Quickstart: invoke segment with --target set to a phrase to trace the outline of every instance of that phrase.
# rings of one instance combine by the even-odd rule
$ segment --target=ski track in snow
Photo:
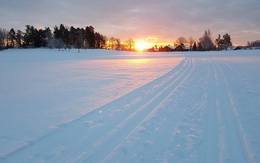
[[[215,156],[205,157],[204,162],[215,162],[213,161],[222,162],[249,162],[250,159],[248,150],[246,147],[246,142],[245,137],[243,134],[243,130],[241,126],[238,113],[235,106],[227,80],[220,65],[215,62],[210,62],[211,66],[213,70],[212,76],[209,83],[209,87],[213,87],[207,89],[213,91],[208,93],[211,97],[207,100],[209,106],[206,115],[208,117],[207,135],[211,140],[206,139],[208,145],[213,145],[210,143],[215,142],[213,148],[209,146],[205,151],[205,156],[209,156],[215,154]],[[250,162],[253,162],[252,159]],[[218,156],[216,154],[219,153]]]
[[[131,135],[127,137],[107,159],[106,162],[119,162],[125,160],[136,162],[255,162],[253,153],[249,145],[245,132],[241,123],[240,116],[235,103],[234,98],[231,92],[230,85],[223,71],[223,67],[226,71],[228,65],[205,59],[201,59],[193,58],[195,65],[192,69],[192,73],[178,86],[179,88],[174,89],[170,96],[164,99],[163,104],[160,108],[150,119],[144,120]],[[231,71],[235,71],[232,67],[228,66]],[[144,147],[140,148],[142,143]],[[178,99],[180,95],[182,99]],[[186,107],[182,105],[185,103]],[[198,76],[202,78],[200,80]],[[156,121],[158,124],[154,124]]]
[[[101,161],[126,137],[135,129],[137,125],[141,122],[156,108],[158,104],[170,94],[172,90],[179,86],[181,83],[189,73],[192,67],[192,63],[191,59],[187,59],[186,61],[164,76],[136,90],[109,104],[104,106],[77,120],[62,126],[55,131],[46,136],[32,142],[20,149],[7,155],[4,159],[4,161],[12,162],[12,159],[28,161],[64,160],[69,161],[97,162]],[[71,142],[72,144],[66,144],[66,142]],[[72,142],[71,139],[76,141]],[[81,151],[85,151],[82,154]]]
[[[58,127],[50,133],[36,140],[31,142],[19,149],[0,158],[0,162],[111,162],[257,162],[256,150],[254,152],[241,117],[241,111],[238,107],[239,103],[232,91],[231,86],[232,84],[228,75],[229,73],[236,74],[237,79],[243,78],[232,66],[225,63],[208,58],[193,57],[187,56],[178,66],[166,74],[147,84],[127,94],[122,97],[103,106],[73,121]],[[247,81],[237,81],[250,87]],[[242,90],[245,94],[247,90]]]

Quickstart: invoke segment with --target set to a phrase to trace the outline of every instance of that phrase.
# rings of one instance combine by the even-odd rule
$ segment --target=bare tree
[[[251,47],[251,42],[249,41],[247,41],[247,47],[251,48],[249,47]]]
[[[251,42],[250,45],[252,47],[260,47],[260,40],[258,40]]]
[[[116,39],[113,37],[112,36],[109,40],[109,48],[110,50],[114,50],[117,43],[116,44]]]
[[[135,43],[133,39],[131,38],[129,38],[129,39],[125,41],[125,42],[129,48],[130,51],[132,51],[133,46],[134,48]]]
[[[193,45],[195,41],[192,36],[191,38],[190,36],[189,41],[190,52],[192,49]]]
[[[186,46],[184,45],[188,43],[187,39],[183,37],[179,37],[176,41],[177,47],[179,45],[184,46]]]
[[[8,47],[8,31],[6,29],[2,28],[0,28],[0,49],[4,49],[4,48]]]
[[[199,50],[212,50],[214,49],[214,45],[212,39],[212,34],[210,30],[209,29],[205,31],[204,36],[199,39],[200,40],[200,44],[202,48],[202,49]]]
[[[220,34],[219,33],[217,40],[216,38],[215,42],[217,46],[218,52],[220,50],[220,46],[222,41]]]
[[[121,48],[121,43],[120,39],[116,39],[115,42],[116,40],[116,50],[119,50],[120,52]]]

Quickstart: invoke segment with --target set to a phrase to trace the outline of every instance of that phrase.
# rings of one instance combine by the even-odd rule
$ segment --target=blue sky
[[[196,39],[202,36],[206,29],[210,29],[213,34],[213,38],[216,38],[218,34],[222,35],[226,33],[230,33],[233,44],[246,44],[247,41],[254,41],[260,38],[260,0],[167,0],[75,0],[74,1],[68,0],[1,0],[0,13],[0,28],[4,28],[8,29],[12,28],[19,29],[24,31],[26,25],[32,25],[37,28],[44,27],[50,27],[52,30],[55,25],[64,24],[65,26],[84,27],[91,25],[99,32],[109,37],[119,38],[123,41],[129,38],[155,40],[155,42],[173,42],[180,36],[188,38],[191,36]]]

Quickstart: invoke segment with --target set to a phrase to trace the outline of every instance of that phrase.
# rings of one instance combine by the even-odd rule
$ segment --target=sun
[[[139,41],[141,42],[136,42],[135,45],[135,49],[138,51],[143,51],[149,48],[149,45],[145,42],[143,42]]]

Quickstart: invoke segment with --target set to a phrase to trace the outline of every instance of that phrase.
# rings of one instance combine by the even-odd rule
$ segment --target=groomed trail
[[[259,149],[252,142],[259,142],[259,133],[248,135],[253,130],[250,124],[246,123],[246,116],[251,115],[251,119],[252,123],[258,122],[259,114],[257,110],[258,103],[250,107],[251,100],[259,100],[259,95],[241,102],[242,97],[255,95],[259,92],[249,89],[250,81],[237,71],[237,66],[234,67],[226,62],[209,57],[192,57],[187,55],[185,59],[175,68],[166,74],[147,84],[129,93],[124,96],[101,107],[78,119],[58,127],[53,131],[45,136],[31,142],[19,149],[0,158],[0,162],[116,162],[259,162],[257,155]],[[246,113],[243,109],[245,105],[248,106]]]

